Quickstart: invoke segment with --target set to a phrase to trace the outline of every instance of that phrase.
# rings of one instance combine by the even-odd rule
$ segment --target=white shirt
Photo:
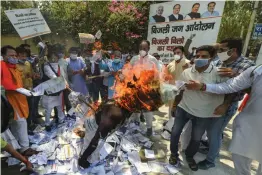
[[[160,65],[157,59],[153,56],[148,54],[145,58],[140,58],[140,55],[139,55],[132,57],[131,61],[130,59],[130,64],[133,65],[142,63],[140,64],[145,64],[143,63],[147,64],[147,62],[151,62],[154,63],[155,67],[156,65],[157,70],[161,71],[160,70]]]
[[[213,94],[205,92],[198,91],[194,91],[185,89],[182,99],[178,106],[182,108],[187,112],[192,115],[198,117],[203,118],[218,117],[213,114],[215,110],[219,105],[223,104],[224,99],[224,95]],[[189,82],[189,80],[194,80],[206,83],[218,83],[226,81],[226,79],[219,76],[218,71],[217,73],[217,68],[211,64],[209,66],[204,72],[200,73],[196,70],[194,66],[183,71],[180,77],[180,80],[187,82]]]
[[[232,79],[231,79],[224,83],[218,84],[207,84],[207,88],[206,91],[214,93],[223,94],[237,92],[245,89],[251,87],[251,91],[250,96],[245,107],[239,115],[235,119],[233,125],[233,137],[229,148],[230,152],[249,158],[253,160],[257,160],[258,162],[262,163],[262,153],[261,149],[262,141],[262,129],[261,125],[262,121],[262,110],[261,106],[262,102],[262,66],[258,67],[254,66],[249,68],[242,73],[238,76]]]
[[[64,58],[60,58],[58,61],[58,64],[63,71],[64,75],[64,77],[68,83],[68,76],[67,71],[68,63]]]

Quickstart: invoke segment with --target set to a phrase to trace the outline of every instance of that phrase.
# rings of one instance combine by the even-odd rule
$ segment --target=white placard
[[[30,8],[28,9],[22,9],[6,10],[5,12],[10,21],[18,33],[22,40],[23,40],[46,34],[51,33],[51,31],[41,13],[38,8]]]
[[[95,42],[95,38],[92,34],[80,33],[79,34],[80,43],[91,44],[89,43],[94,43]]]
[[[223,12],[224,8],[225,1],[216,1],[216,3],[213,9],[212,14],[209,10],[208,6],[210,2],[208,1],[200,1],[196,3],[195,1],[174,1],[170,2],[153,4],[150,7],[149,21],[148,32],[148,41],[150,41],[150,54],[157,53],[159,54],[164,64],[166,64],[172,61],[174,56],[173,53],[173,48],[180,45],[184,46],[188,40],[189,46],[189,53],[192,47],[198,47],[204,45],[208,45],[216,43],[217,37],[219,30]],[[198,7],[197,11],[192,16],[193,7],[195,3],[195,7]],[[172,14],[177,9],[172,9],[180,7],[178,14]],[[189,37],[193,41],[189,43]],[[191,14],[192,18],[188,16]]]
[[[99,39],[101,38],[102,34],[101,30],[98,30],[96,34],[95,35],[96,38]]]

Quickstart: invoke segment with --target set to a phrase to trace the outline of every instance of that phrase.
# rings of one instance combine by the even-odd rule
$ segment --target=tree
[[[78,42],[79,40],[78,33],[89,33],[94,35],[99,29],[103,33],[101,40],[104,46],[105,46],[112,42],[117,43],[122,50],[138,50],[138,43],[143,39],[147,39],[148,23],[150,4],[157,3],[161,3],[158,1],[119,1],[118,2],[112,1],[62,1],[34,1],[35,4],[40,10],[52,32],[52,34],[44,35],[43,38],[57,35],[64,39],[71,38]],[[242,26],[244,26],[244,37],[246,34],[253,8],[253,1],[226,1],[222,20],[220,30],[218,37],[218,41],[228,37],[240,37]],[[33,3],[28,3],[16,1],[3,1],[2,4],[1,15],[2,34],[11,33],[17,33],[4,13],[4,10],[10,9],[31,8]],[[258,22],[262,22],[262,3],[260,3],[256,20]],[[39,40],[36,37],[35,40]]]
[[[244,29],[243,37],[244,36],[246,36],[251,16],[253,10],[254,2],[255,1],[226,1],[225,5],[219,33],[218,37],[218,41],[220,41],[224,39],[224,38],[235,37],[240,37],[241,35],[242,25]],[[257,11],[256,21],[261,21],[262,23],[262,5],[260,2],[260,5]]]

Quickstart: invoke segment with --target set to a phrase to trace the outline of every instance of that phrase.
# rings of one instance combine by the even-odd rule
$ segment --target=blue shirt
[[[219,16],[219,12],[215,11],[212,12],[214,13],[212,13],[208,11],[204,12],[201,16],[203,18],[212,17]]]

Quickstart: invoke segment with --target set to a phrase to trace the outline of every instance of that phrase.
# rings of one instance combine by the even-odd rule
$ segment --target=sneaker
[[[198,163],[198,168],[204,170],[209,170],[207,169],[211,168],[215,167],[215,164],[211,162],[209,162],[209,161],[205,159],[205,160],[202,161]]]
[[[169,159],[169,164],[170,164],[178,168],[181,167],[181,161],[178,157],[174,156],[173,157],[172,153]]]
[[[195,162],[194,158],[190,157],[186,157],[187,162],[189,167],[192,171],[197,171],[198,169],[198,164]]]
[[[147,128],[147,130],[146,134],[148,137],[152,136],[153,132],[152,128]]]
[[[51,126],[45,126],[45,130],[49,132],[51,131]]]

